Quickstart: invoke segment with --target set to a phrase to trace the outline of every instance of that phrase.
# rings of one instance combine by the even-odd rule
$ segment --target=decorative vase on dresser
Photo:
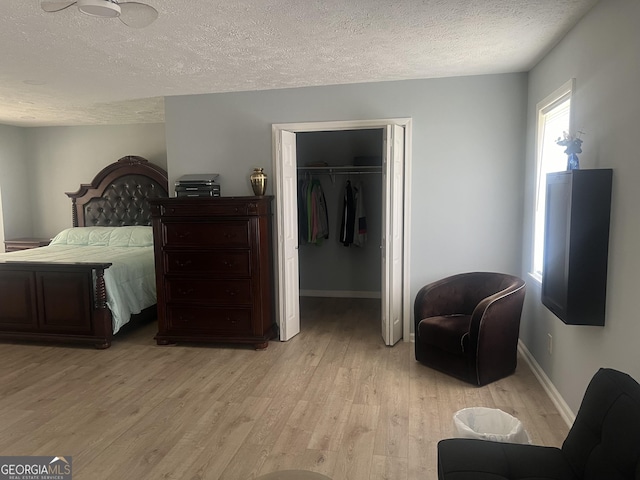
[[[262,196],[266,193],[267,179],[267,175],[264,173],[263,168],[257,167],[253,169],[253,173],[250,176],[250,181],[253,191],[256,196]]]
[[[152,210],[157,289],[158,323],[157,344],[162,345],[178,342],[224,342],[253,344],[256,349],[267,348],[269,340],[277,335],[277,327],[274,320],[272,237],[272,196],[259,197],[167,198],[150,200]]]

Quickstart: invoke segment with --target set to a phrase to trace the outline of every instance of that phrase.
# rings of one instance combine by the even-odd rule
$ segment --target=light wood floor
[[[155,346],[155,325],[151,323],[117,338],[109,350],[99,351],[84,347],[48,346],[28,344],[0,344],[0,455],[72,455],[74,480],[125,479],[248,479],[280,469],[306,469],[320,472],[335,480],[396,479],[436,479],[436,445],[439,439],[455,435],[451,416],[461,408],[472,406],[498,407],[522,420],[534,443],[559,446],[569,429],[522,359],[515,375],[479,389],[417,364],[413,356],[413,343],[401,343],[392,348],[384,346],[380,336],[378,300],[367,300],[302,298],[302,332],[289,342],[271,342],[267,351],[256,351],[244,346]]]

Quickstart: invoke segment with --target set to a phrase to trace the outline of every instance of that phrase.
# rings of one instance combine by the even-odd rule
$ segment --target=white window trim
[[[541,156],[540,131],[543,126],[543,115],[558,104],[564,101],[568,98],[571,100],[571,107],[569,113],[569,124],[571,129],[574,124],[574,119],[573,96],[575,92],[576,79],[572,78],[542,100],[536,104],[536,127],[534,140],[535,144],[535,182],[534,197],[532,207],[531,248],[529,262],[529,275],[537,284],[542,284],[542,276],[535,272],[534,265],[536,226],[536,211],[539,198],[539,193],[541,180],[540,171],[542,167]]]

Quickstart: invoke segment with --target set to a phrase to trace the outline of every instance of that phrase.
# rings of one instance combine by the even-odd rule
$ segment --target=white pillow
[[[130,247],[144,247],[153,245],[153,238],[152,227],[148,226],[125,226],[121,227],[77,227],[66,229],[61,232],[52,240],[51,245],[76,245],[99,246]]]

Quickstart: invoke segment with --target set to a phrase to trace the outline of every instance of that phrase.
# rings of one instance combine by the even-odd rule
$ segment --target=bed
[[[101,170],[90,184],[82,184],[77,192],[67,193],[72,202],[72,223],[74,228],[66,229],[56,235],[49,246],[25,251],[0,254],[0,339],[27,340],[92,344],[97,348],[108,348],[115,333],[131,320],[153,316],[155,309],[155,280],[150,208],[147,198],[168,197],[167,173],[142,157],[126,156]]]

